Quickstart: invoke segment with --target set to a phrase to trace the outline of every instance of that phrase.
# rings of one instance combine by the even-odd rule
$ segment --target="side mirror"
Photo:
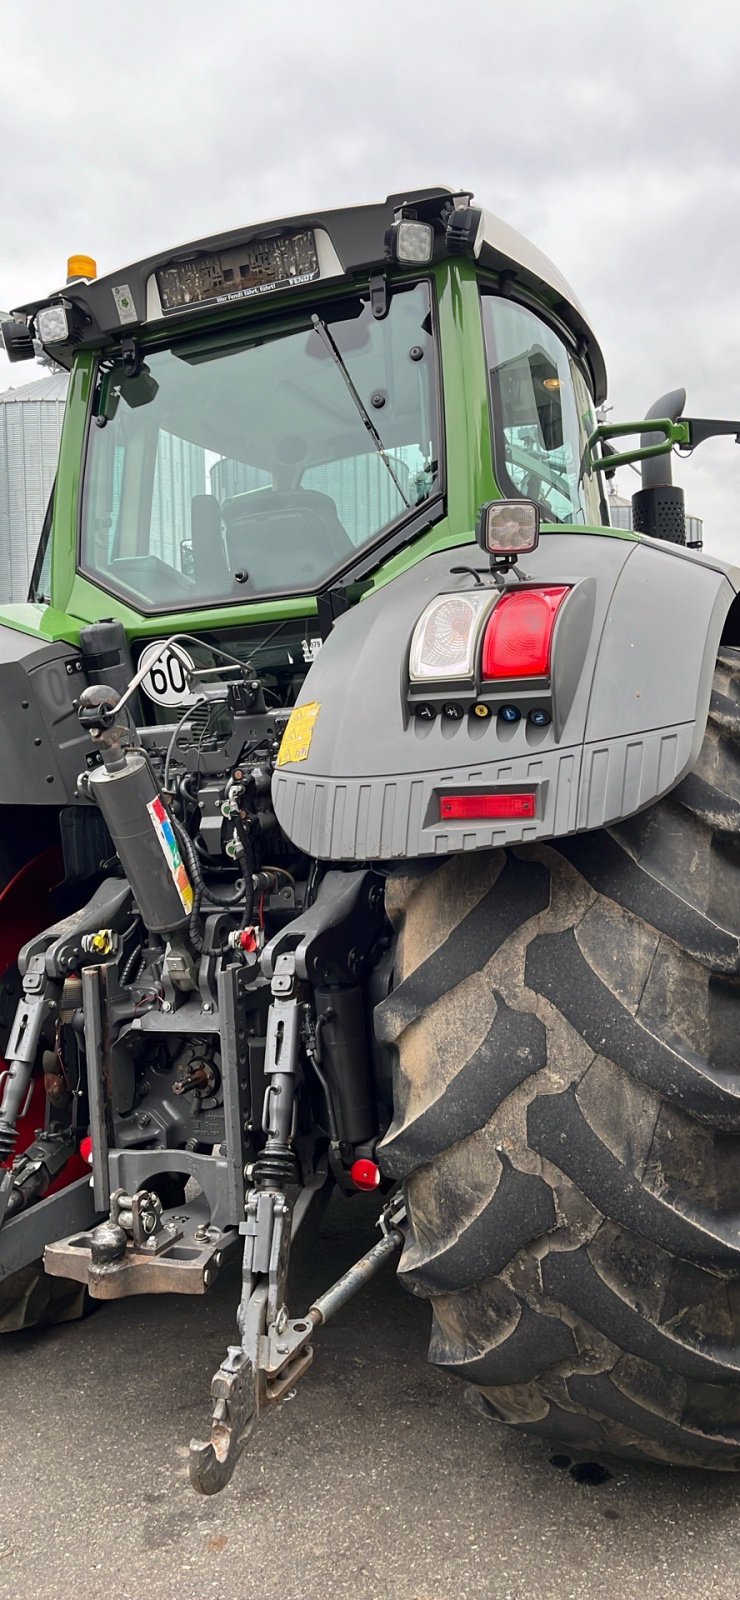
[[[112,367],[103,375],[98,406],[98,416],[108,422],[115,417],[120,398],[132,410],[152,402],[160,387],[144,363],[137,374],[133,376],[127,373],[123,365],[119,363]]]

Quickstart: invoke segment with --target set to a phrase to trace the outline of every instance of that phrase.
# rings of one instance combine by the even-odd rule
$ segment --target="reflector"
[[[505,593],[495,606],[484,635],[481,673],[483,680],[549,676],[552,638],[557,612],[569,590],[565,585],[535,589],[522,589]]]
[[[479,820],[492,819],[509,820],[535,817],[536,811],[536,798],[533,792],[511,793],[497,793],[485,795],[473,795],[464,793],[440,797],[440,820]]]

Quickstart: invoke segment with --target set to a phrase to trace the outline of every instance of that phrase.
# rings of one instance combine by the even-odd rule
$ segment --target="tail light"
[[[424,611],[416,624],[411,645],[409,674],[412,682],[426,682],[450,678],[471,680],[474,675],[478,641],[482,623],[495,597],[488,588],[466,592],[439,595]]]
[[[482,650],[481,676],[483,680],[549,677],[553,632],[559,608],[569,591],[567,586],[546,587],[516,590],[503,594],[494,607],[485,631]]]

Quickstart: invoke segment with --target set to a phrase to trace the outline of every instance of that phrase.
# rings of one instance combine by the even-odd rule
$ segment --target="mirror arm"
[[[587,441],[588,471],[612,475],[618,467],[665,454],[675,447],[689,453],[708,438],[720,436],[734,436],[735,442],[740,444],[740,421],[684,418],[674,421],[667,418],[652,418],[639,423],[600,423]],[[610,440],[628,435],[648,432],[664,435],[658,443],[616,453],[609,444]],[[598,444],[605,448],[605,453],[598,457],[594,453]]]
[[[590,471],[611,473],[622,465],[668,453],[676,444],[690,449],[691,445],[688,422],[684,420],[674,421],[669,418],[651,418],[648,422],[600,423],[588,439],[588,448],[590,455]],[[603,444],[612,439],[645,432],[662,434],[663,438],[657,444],[639,447],[623,452],[615,452],[602,457],[594,456],[594,450],[597,444]]]
[[[704,419],[694,419],[686,418],[686,423],[689,429],[689,440],[686,448],[693,450],[697,445],[714,436],[735,436],[735,442],[740,444],[740,421],[727,421]]]

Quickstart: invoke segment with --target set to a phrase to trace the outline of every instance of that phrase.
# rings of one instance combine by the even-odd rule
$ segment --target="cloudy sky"
[[[606,351],[614,419],[637,417],[664,390],[682,384],[688,389],[688,415],[740,417],[740,6],[730,0],[363,0],[289,0],[282,6],[250,0],[127,0],[124,6],[81,0],[71,9],[49,0],[3,0],[0,9],[0,304],[4,309],[59,285],[69,252],[90,252],[104,273],[148,252],[238,224],[304,209],[374,200],[403,188],[438,182],[473,188],[478,199],[533,239],[558,263],[587,307]],[[709,443],[675,474],[686,486],[688,508],[704,517],[707,548],[740,561],[740,449],[731,442]],[[33,368],[9,366],[0,355],[0,386],[29,381]],[[628,495],[639,480],[624,470],[618,487]]]

